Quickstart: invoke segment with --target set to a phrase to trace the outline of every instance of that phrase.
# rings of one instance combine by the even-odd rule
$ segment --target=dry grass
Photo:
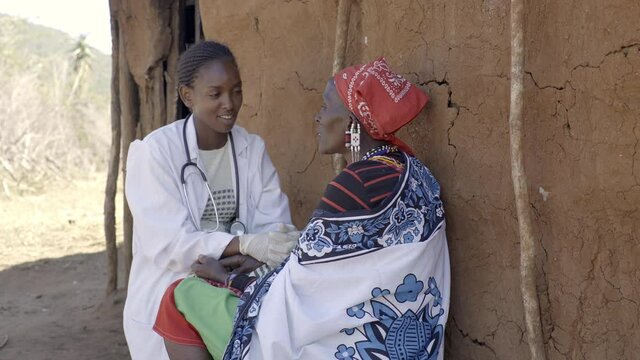
[[[91,172],[105,168],[109,138],[109,99],[100,98],[81,88],[74,97],[70,96],[75,75],[72,70],[71,59],[57,55],[48,58],[19,51],[15,31],[10,22],[4,21],[0,27],[0,101],[0,178],[0,193],[7,197],[40,191],[54,180],[67,180],[79,172]]]
[[[104,251],[105,245],[103,233],[103,193],[106,177],[104,173],[90,173],[84,177],[65,183],[59,182],[37,194],[26,195],[12,199],[0,200],[0,241],[3,245],[3,249],[0,253],[0,271],[15,265],[47,258],[59,258],[70,255],[84,253],[92,253]],[[117,216],[119,232],[118,239],[122,241],[120,221],[122,218],[120,205]],[[117,193],[117,205],[122,203],[121,191]]]

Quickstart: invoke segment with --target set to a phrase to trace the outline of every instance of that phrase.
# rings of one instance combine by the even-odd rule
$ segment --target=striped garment
[[[397,151],[386,155],[352,163],[343,170],[327,187],[317,209],[331,213],[340,213],[350,210],[372,209],[382,203],[393,191],[403,171],[403,156]]]

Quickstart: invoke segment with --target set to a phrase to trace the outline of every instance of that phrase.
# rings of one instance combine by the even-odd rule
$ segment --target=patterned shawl
[[[240,301],[233,333],[224,358],[228,360],[253,359],[340,359],[344,360],[393,359],[443,359],[444,330],[449,310],[450,271],[444,216],[439,185],[428,169],[416,158],[405,155],[407,166],[394,192],[381,206],[373,210],[351,211],[329,217],[313,216],[301,235],[298,246],[283,265],[247,288]]]

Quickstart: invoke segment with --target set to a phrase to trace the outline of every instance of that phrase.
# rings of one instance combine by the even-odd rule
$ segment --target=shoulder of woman
[[[261,149],[265,147],[265,142],[260,136],[256,134],[250,133],[245,129],[241,126],[235,125],[232,131],[234,137],[234,141],[236,141],[238,147],[246,146],[252,149],[256,148]]]
[[[128,159],[138,158],[147,160],[154,159],[166,159],[174,151],[184,151],[181,139],[183,120],[179,120],[161,127],[153,131],[140,140],[135,140],[130,144],[128,152]]]
[[[140,142],[146,146],[150,152],[169,152],[175,149],[182,150],[183,152],[182,135],[182,131],[184,120],[178,120],[174,122],[161,127],[153,131],[144,137]]]
[[[336,178],[356,178],[361,184],[366,184],[381,178],[387,177],[388,175],[400,173],[399,169],[393,167],[388,164],[371,160],[363,160],[349,164]]]
[[[352,187],[358,183],[361,185],[368,180],[371,176],[369,169],[373,168],[377,168],[380,164],[373,161],[367,160],[359,161],[348,164],[332,181],[342,184],[349,183]]]
[[[373,169],[380,168],[380,163],[370,160],[362,160],[348,164],[342,172],[349,174],[355,173],[360,174],[364,172],[368,172],[369,169]]]
[[[367,164],[363,164],[363,161],[353,163],[349,164],[338,174],[334,178],[332,182],[342,185],[348,188],[356,186],[362,186],[364,182],[361,172],[362,169],[366,168]]]
[[[146,142],[159,142],[166,139],[170,140],[174,140],[181,141],[182,137],[182,128],[184,125],[184,119],[180,119],[182,120],[177,120],[169,124],[160,127],[154,130],[145,136],[142,140]]]

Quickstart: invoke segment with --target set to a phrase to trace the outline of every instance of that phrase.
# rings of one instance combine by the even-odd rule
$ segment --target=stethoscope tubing
[[[180,176],[183,194],[186,200],[186,204],[192,221],[197,230],[201,231],[200,226],[194,215],[186,189],[186,176],[185,178],[186,169],[191,166],[195,167],[203,180],[212,203],[214,207],[214,211],[216,216],[216,227],[212,231],[217,231],[219,227],[219,218],[216,204],[205,173],[195,162],[191,161],[190,151],[189,150],[186,131],[188,121],[193,116],[190,116],[185,119],[183,126],[183,141],[186,158],[185,164],[181,167]],[[232,154],[235,175],[236,195],[236,211],[234,215],[234,221],[238,221],[239,209],[239,176],[235,146],[232,133],[230,131],[229,136],[229,141],[231,142]]]

